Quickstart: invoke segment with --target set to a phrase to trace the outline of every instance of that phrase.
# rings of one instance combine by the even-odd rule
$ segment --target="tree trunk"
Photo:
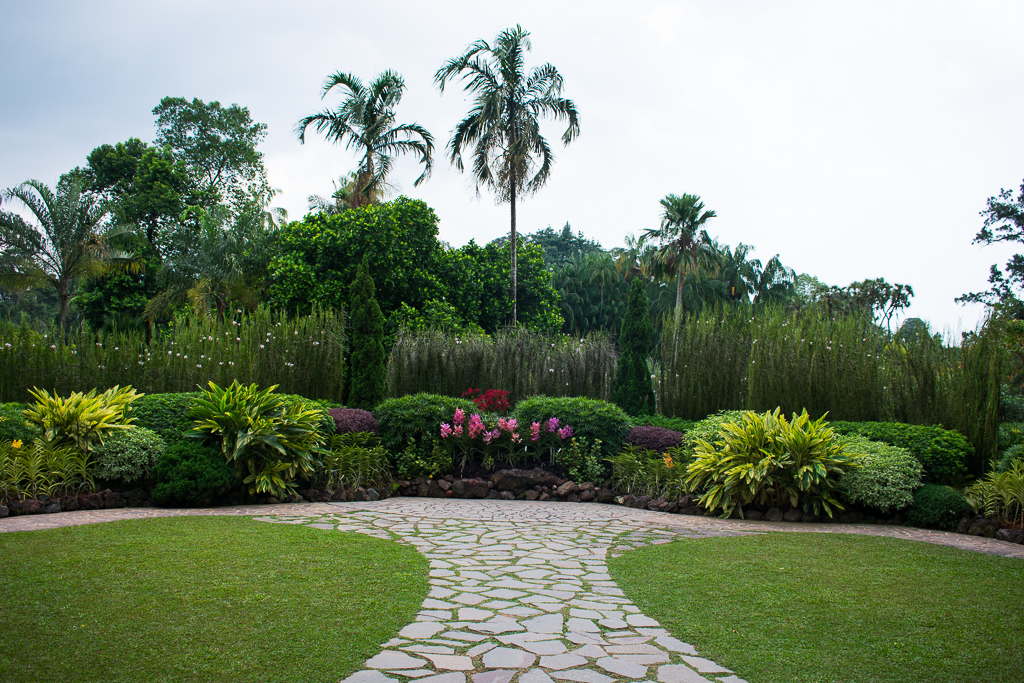
[[[683,270],[680,270],[678,274],[677,283],[677,287],[676,304],[675,304],[677,315],[681,310],[682,294],[683,284],[685,273]]]
[[[59,300],[60,304],[59,311],[58,325],[62,332],[64,330],[70,292],[61,290],[59,290]]]
[[[516,189],[514,181],[511,187],[510,199],[511,211],[511,284],[512,310],[512,325],[517,326],[517,242],[516,219]]]

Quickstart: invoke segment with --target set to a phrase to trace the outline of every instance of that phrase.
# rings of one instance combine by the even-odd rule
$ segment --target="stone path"
[[[693,646],[676,639],[627,599],[608,573],[605,557],[642,545],[667,542],[679,537],[741,535],[740,531],[669,529],[655,521],[639,521],[630,509],[611,506],[497,501],[443,501],[413,498],[398,498],[357,509],[350,507],[317,514],[279,514],[256,517],[262,521],[364,533],[413,545],[430,560],[430,592],[414,622],[401,630],[398,637],[382,645],[382,652],[366,662],[365,669],[345,679],[346,683],[420,682],[427,683],[554,683],[562,681],[581,683],[652,680],[668,683],[746,683],[728,669],[700,656]]]

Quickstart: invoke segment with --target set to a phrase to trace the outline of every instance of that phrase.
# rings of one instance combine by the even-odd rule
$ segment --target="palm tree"
[[[322,133],[329,141],[345,144],[345,149],[359,149],[362,157],[353,188],[348,197],[351,208],[369,204],[372,198],[387,188],[386,177],[392,167],[395,156],[408,153],[416,154],[424,167],[423,173],[413,183],[417,186],[429,177],[432,168],[433,138],[429,132],[417,124],[396,124],[394,108],[399,104],[405,87],[403,79],[395,72],[390,70],[380,74],[367,89],[355,75],[338,72],[329,77],[323,86],[322,99],[336,86],[347,90],[348,95],[334,112],[328,110],[303,118],[296,127],[300,142],[304,144],[306,129],[312,125],[317,133]]]
[[[660,229],[647,229],[641,238],[641,242],[656,240],[659,244],[655,257],[666,270],[673,273],[677,279],[676,310],[682,312],[683,288],[686,276],[701,267],[709,266],[717,261],[718,255],[714,243],[704,228],[707,221],[717,215],[713,210],[704,210],[704,204],[697,195],[667,195],[661,202],[664,209]]]
[[[561,139],[566,145],[577,137],[579,132],[578,114],[573,101],[561,97],[563,79],[553,65],[547,64],[533,68],[528,75],[524,73],[523,55],[531,49],[529,33],[518,25],[499,34],[493,46],[482,40],[475,41],[461,56],[449,60],[434,76],[442,93],[447,83],[460,75],[465,83],[464,90],[474,96],[473,104],[468,116],[457,125],[448,146],[451,162],[461,171],[465,170],[463,153],[472,149],[472,172],[478,191],[482,185],[494,192],[497,203],[509,202],[511,209],[511,272],[512,324],[517,322],[517,257],[516,200],[518,196],[535,193],[546,183],[551,171],[553,157],[547,141],[540,133],[539,118],[546,115],[569,123]]]
[[[358,183],[358,176],[356,172],[352,172],[347,175],[341,175],[337,181],[331,180],[335,191],[327,198],[317,195],[309,195],[308,200],[308,211],[332,215],[343,213],[357,204],[357,195],[355,191]],[[378,204],[384,197],[384,188],[374,188],[365,193],[363,204]]]
[[[5,282],[23,286],[49,284],[55,288],[60,302],[58,324],[63,328],[67,315],[68,303],[77,281],[87,276],[101,274],[108,266],[110,257],[125,259],[125,255],[108,253],[105,247],[105,238],[123,229],[119,228],[104,234],[100,225],[110,210],[95,197],[84,193],[85,179],[69,175],[61,178],[55,191],[39,180],[29,180],[4,192],[5,199],[17,199],[28,208],[39,224],[34,225],[17,214],[0,211],[0,240],[4,245]]]
[[[148,303],[144,315],[150,321],[186,303],[190,304],[194,313],[201,318],[209,318],[214,310],[218,322],[223,322],[228,303],[234,300],[248,306],[255,305],[255,292],[246,280],[245,265],[247,247],[258,241],[261,226],[249,225],[239,220],[229,229],[224,227],[232,217],[229,206],[218,204],[207,211],[198,207],[193,207],[194,216],[183,216],[183,223],[186,218],[194,219],[194,224],[176,233],[173,247],[165,260],[157,279],[163,290]]]

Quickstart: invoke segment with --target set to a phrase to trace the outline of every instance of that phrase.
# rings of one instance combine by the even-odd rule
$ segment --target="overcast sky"
[[[387,2],[312,1],[36,2],[4,4],[0,33],[0,188],[34,177],[52,184],[99,144],[156,137],[152,109],[166,95],[243,105],[270,129],[262,148],[276,203],[301,219],[309,194],[330,195],[333,179],[356,168],[355,155],[311,137],[301,146],[293,129],[300,118],[321,109],[320,89],[328,73],[346,70],[368,82],[387,68],[400,72],[408,86],[397,119],[426,126],[438,141],[435,173],[425,185],[412,187],[419,171],[411,160],[397,164],[392,179],[401,193],[425,200],[440,217],[440,238],[454,245],[487,241],[508,232],[508,205],[497,206],[446,162],[443,146],[469,106],[460,88],[450,86],[442,97],[433,82],[433,72],[472,43],[519,23],[533,35],[527,67],[549,62],[558,68],[581,117],[581,136],[567,148],[557,142],[564,128],[550,121],[543,131],[555,146],[556,164],[546,188],[518,205],[519,229],[524,232],[567,223],[609,249],[659,222],[659,200],[668,194],[697,193],[718,216],[707,227],[723,244],[751,243],[763,261],[778,253],[784,264],[838,286],[873,276],[914,286],[912,314],[940,329],[973,328],[983,310],[953,303],[960,293],[985,289],[989,264],[1004,263],[1012,248],[972,246],[988,196],[1019,187],[1024,176],[1024,87],[1024,2],[777,1],[563,2]]]

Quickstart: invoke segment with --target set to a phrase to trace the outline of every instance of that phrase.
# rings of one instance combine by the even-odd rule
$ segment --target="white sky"
[[[471,43],[519,23],[533,34],[528,67],[551,61],[560,71],[581,116],[581,136],[566,149],[557,141],[563,129],[552,122],[544,130],[558,157],[548,186],[518,206],[521,232],[569,223],[609,249],[659,221],[661,198],[668,194],[696,193],[719,215],[707,226],[724,244],[753,243],[762,261],[779,252],[784,264],[839,286],[873,276],[912,285],[917,295],[908,314],[926,319],[938,330],[974,327],[983,310],[953,303],[961,293],[985,289],[989,265],[1004,262],[1013,248],[973,246],[985,200],[1004,187],[1016,190],[1024,177],[1024,87],[1024,2],[1013,1],[925,2],[728,1],[538,2],[259,2],[62,2],[40,0],[30,3],[4,2],[0,34],[0,187],[11,187],[30,177],[52,183],[100,144],[156,136],[151,109],[167,95],[241,104],[270,129],[263,149],[271,184],[283,192],[274,202],[301,219],[308,194],[330,194],[331,180],[356,168],[355,155],[315,139],[300,147],[294,123],[321,108],[320,89],[327,74],[346,70],[368,82],[389,67],[402,74],[408,86],[397,119],[424,125],[438,140],[435,174],[424,186],[411,186],[419,171],[410,159],[397,165],[392,180],[404,194],[425,200],[440,216],[440,238],[454,245],[487,241],[508,231],[508,207],[475,195],[469,180],[448,164],[443,150],[452,128],[469,108],[460,87],[449,87],[442,98],[432,81],[435,70]]]

